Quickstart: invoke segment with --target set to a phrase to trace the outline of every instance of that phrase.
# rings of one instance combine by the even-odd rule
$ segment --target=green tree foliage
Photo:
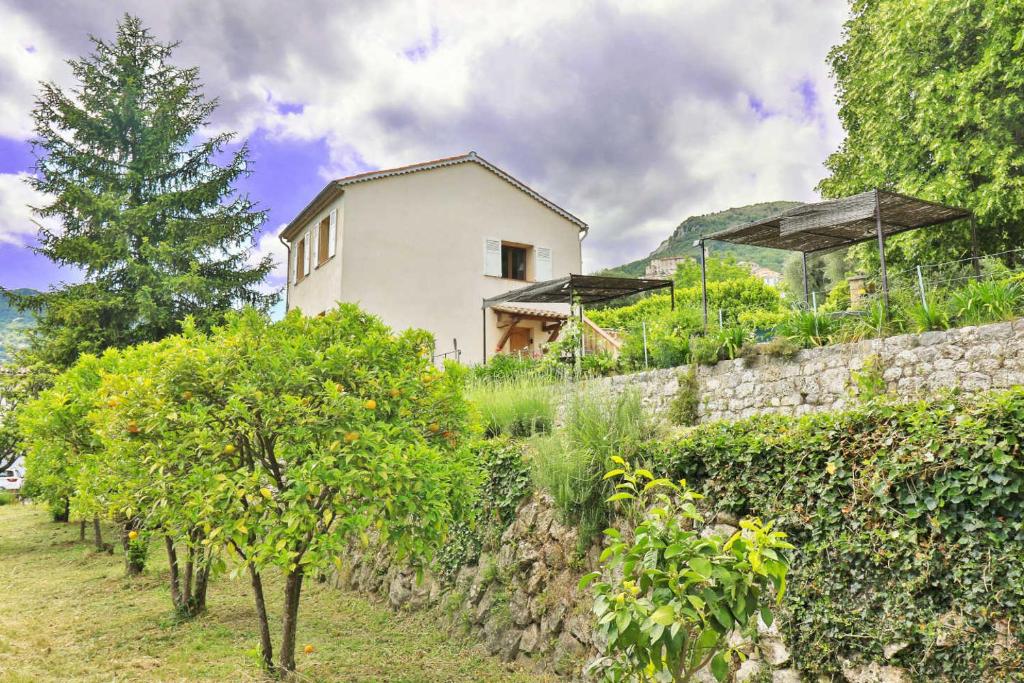
[[[786,597],[777,620],[793,655],[793,665],[807,676],[839,676],[845,662],[886,664],[908,668],[913,681],[1018,681],[1024,668],[1024,647],[1018,623],[1024,596],[1024,462],[1021,458],[1021,425],[1024,420],[1024,389],[980,396],[959,397],[952,393],[909,404],[877,399],[841,413],[824,413],[798,419],[772,416],[700,425],[674,442],[647,450],[656,471],[687,479],[713,501],[716,511],[774,519],[795,545]],[[884,647],[898,642],[908,646],[887,658]]]
[[[53,83],[44,83],[34,110],[38,174],[30,181],[35,189],[53,198],[35,211],[40,218],[60,220],[60,230],[40,229],[38,252],[58,264],[82,270],[84,282],[42,294],[14,297],[20,308],[37,310],[40,321],[31,341],[40,359],[64,369],[82,353],[159,339],[178,330],[185,316],[192,316],[200,328],[209,328],[234,306],[249,305],[265,310],[278,299],[257,289],[273,265],[268,256],[253,267],[248,264],[253,237],[266,216],[233,187],[246,172],[248,150],[244,144],[232,152],[233,133],[222,133],[204,139],[202,133],[218,103],[202,96],[197,69],[174,66],[170,62],[175,45],[158,43],[136,17],[124,16],[113,42],[95,39],[92,54],[69,62],[78,85],[66,92]]]
[[[1024,44],[1024,4],[1002,0],[950,0],[946,2],[891,0],[854,0],[843,43],[832,50],[829,58],[838,86],[841,119],[847,135],[842,147],[825,162],[831,174],[818,186],[825,196],[836,197],[880,187],[970,208],[977,213],[982,250],[989,253],[1019,248],[1024,238],[1024,61],[1020,57]],[[967,227],[917,231],[892,238],[887,251],[892,263],[925,263],[965,257],[970,246]],[[863,262],[877,264],[877,250],[864,246],[857,250]]]
[[[249,571],[261,634],[261,660],[284,675],[294,671],[296,627],[302,582],[338,561],[351,542],[388,544],[398,560],[424,564],[444,537],[452,520],[467,514],[477,470],[465,447],[467,408],[462,395],[465,372],[456,365],[441,374],[430,363],[428,333],[412,330],[396,335],[375,318],[348,304],[324,316],[310,319],[296,312],[273,324],[254,310],[232,316],[208,336],[189,328],[183,335],[120,353],[120,372],[104,376],[93,424],[103,443],[104,460],[125,482],[117,485],[118,476],[98,479],[125,516],[143,515],[140,530],[163,534],[172,564],[179,545],[206,567],[224,550],[234,562],[233,572]],[[286,585],[277,662],[275,666],[261,573],[271,566],[283,571]]]
[[[787,535],[756,519],[739,521],[742,529],[725,538],[717,534],[701,534],[704,521],[694,505],[702,496],[690,490],[685,483],[656,478],[648,470],[632,468],[623,458],[612,457],[617,466],[605,475],[605,479],[618,480],[615,493],[607,499],[628,508],[639,521],[625,534],[613,527],[604,531],[609,543],[601,555],[602,569],[582,577],[579,586],[584,588],[596,579],[594,612],[608,659],[598,660],[595,666],[610,681],[692,681],[706,665],[718,681],[726,680],[734,659],[746,658],[739,649],[728,645],[728,636],[735,631],[754,630],[757,616],[772,624],[771,601],[781,601],[786,585],[787,563],[782,553],[793,547],[782,539]]]

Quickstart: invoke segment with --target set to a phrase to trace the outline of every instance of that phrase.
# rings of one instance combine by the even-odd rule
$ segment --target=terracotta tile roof
[[[494,312],[517,316],[542,318],[554,320],[564,320],[568,318],[567,313],[541,309],[507,305],[498,305],[491,307]]]

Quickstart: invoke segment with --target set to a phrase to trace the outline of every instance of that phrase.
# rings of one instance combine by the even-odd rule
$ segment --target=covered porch
[[[497,296],[483,299],[482,310],[484,363],[488,356],[500,353],[516,353],[533,356],[542,355],[545,345],[558,340],[564,326],[572,318],[578,318],[582,331],[579,355],[599,353],[617,355],[622,343],[614,333],[604,330],[587,318],[584,312],[585,306],[648,291],[666,288],[672,291],[672,305],[674,309],[674,283],[670,280],[577,275],[538,283]],[[495,316],[497,338],[491,335],[493,346],[488,341],[488,310]],[[561,305],[562,310],[523,306],[532,303]]]

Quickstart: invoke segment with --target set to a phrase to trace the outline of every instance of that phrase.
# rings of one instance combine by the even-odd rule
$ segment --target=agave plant
[[[813,346],[821,346],[829,343],[829,339],[836,330],[837,324],[835,319],[827,315],[818,314],[812,311],[805,311],[799,310],[793,312],[788,318],[781,323],[778,329],[780,336],[784,337],[805,348]]]
[[[912,328],[916,332],[923,332],[949,329],[950,325],[949,315],[943,302],[936,296],[931,294],[926,297],[925,301],[907,308],[906,313]]]
[[[1024,302],[1024,292],[1018,282],[1011,280],[971,281],[952,295],[951,306],[956,318],[965,324],[978,324],[1009,319],[1016,315]]]

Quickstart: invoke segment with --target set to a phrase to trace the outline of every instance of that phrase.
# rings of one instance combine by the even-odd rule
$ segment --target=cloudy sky
[[[330,178],[475,150],[592,225],[583,250],[587,272],[647,255],[685,217],[760,201],[814,198],[824,159],[843,139],[825,58],[848,12],[845,0],[611,0],[289,1],[169,0],[162,2],[0,0],[0,223],[0,286],[41,288],[77,277],[30,253],[36,229],[26,205],[41,202],[22,181],[32,168],[30,111],[41,79],[70,84],[66,59],[89,52],[88,34],[111,39],[119,16],[126,11],[140,16],[160,40],[178,40],[177,63],[199,66],[207,94],[221,99],[213,126],[237,131],[250,141],[255,163],[243,189],[271,213],[257,248],[278,255],[276,233]]]

